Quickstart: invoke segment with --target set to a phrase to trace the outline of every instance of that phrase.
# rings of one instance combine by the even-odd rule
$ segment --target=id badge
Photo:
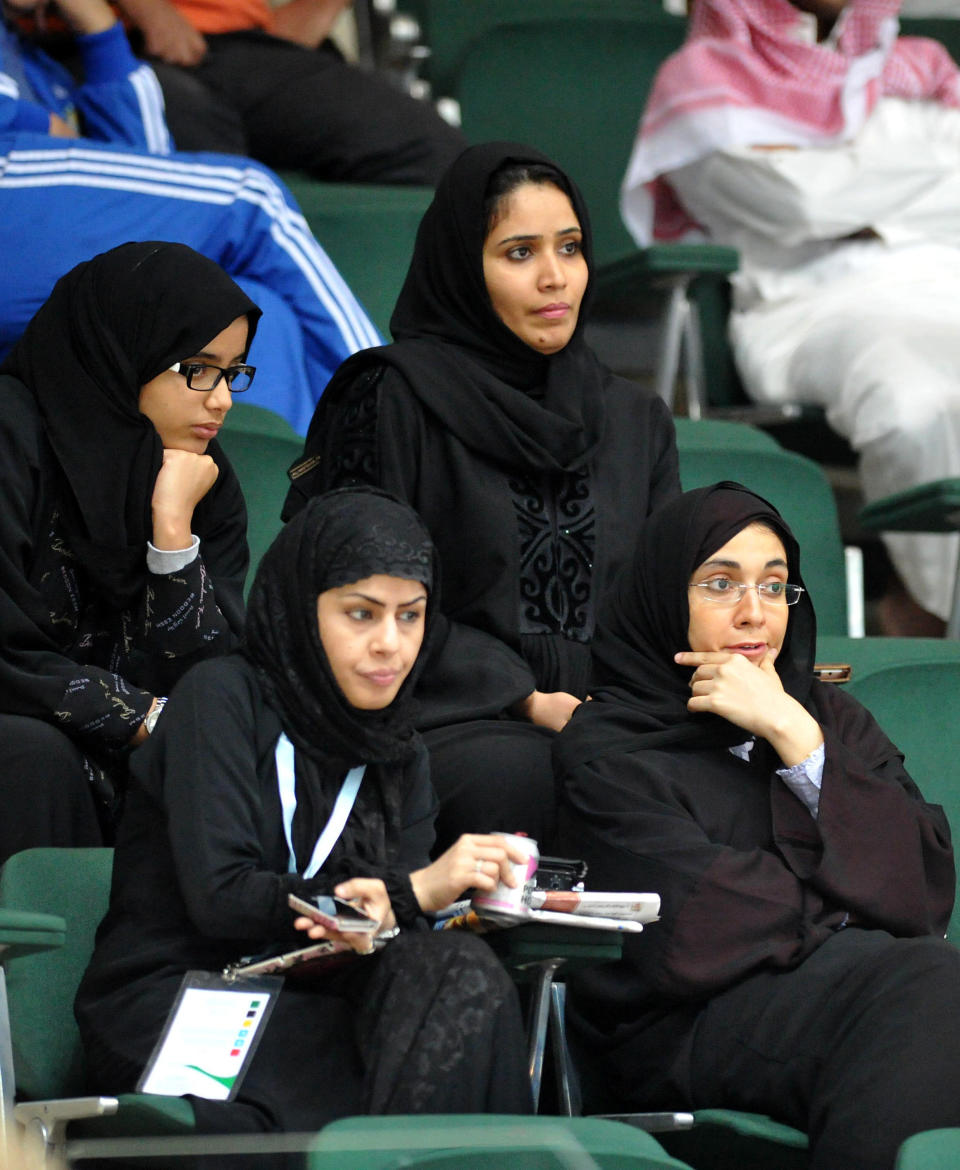
[[[177,1096],[190,1094],[211,1100],[230,1101],[235,1098],[283,985],[283,979],[276,977],[258,977],[230,983],[217,973],[191,970],[185,975],[163,1031],[137,1085],[137,1092]]]

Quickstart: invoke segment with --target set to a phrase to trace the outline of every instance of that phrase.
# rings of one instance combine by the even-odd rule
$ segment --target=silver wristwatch
[[[152,734],[159,718],[167,701],[167,697],[158,697],[153,707],[143,721],[145,727],[148,734]]]

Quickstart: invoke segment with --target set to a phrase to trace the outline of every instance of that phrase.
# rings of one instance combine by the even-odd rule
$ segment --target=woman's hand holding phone
[[[363,924],[363,929],[350,931],[342,928],[344,916],[339,909],[335,917],[292,895],[289,900],[293,907],[304,912],[294,920],[294,928],[306,932],[310,939],[328,939],[343,943],[359,953],[370,953],[373,949],[373,938],[376,933],[393,928],[395,922],[389,897],[382,879],[356,878],[339,884],[334,891],[337,898],[349,903],[363,914],[373,925]]]

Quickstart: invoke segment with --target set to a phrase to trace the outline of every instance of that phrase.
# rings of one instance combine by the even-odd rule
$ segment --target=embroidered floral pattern
[[[590,642],[594,628],[592,583],[596,522],[588,469],[583,468],[545,481],[544,490],[530,479],[514,476],[509,480],[521,548],[520,569],[520,634],[559,634],[578,642]]]

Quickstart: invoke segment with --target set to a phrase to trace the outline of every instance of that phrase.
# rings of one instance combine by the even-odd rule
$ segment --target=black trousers
[[[380,76],[345,62],[333,45],[324,43],[316,52],[258,31],[207,36],[208,55],[198,66],[187,68],[151,61],[163,89],[168,123],[178,150],[223,152],[250,156],[273,167],[305,170],[320,180],[364,183],[433,185],[467,143],[461,132],[443,121],[429,103],[415,100]]]
[[[766,1113],[810,1134],[812,1170],[892,1170],[899,1145],[907,1137],[922,1130],[960,1125],[960,952],[939,938],[897,939],[884,932],[850,928],[837,933],[793,971],[759,973],[717,996],[698,1011],[686,1013],[691,1023],[682,1046],[670,1054],[657,1044],[658,1025],[635,1041],[635,1085],[654,1087],[654,1097],[693,1108],[724,1107]]]

